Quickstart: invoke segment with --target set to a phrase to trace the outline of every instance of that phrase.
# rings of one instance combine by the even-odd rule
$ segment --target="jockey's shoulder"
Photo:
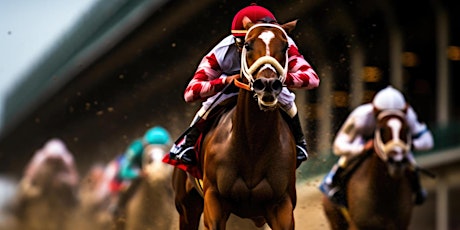
[[[233,35],[229,35],[221,40],[220,41],[213,49],[213,50],[217,50],[220,49],[225,48],[234,44],[235,41],[234,40]]]
[[[371,116],[373,112],[373,107],[372,103],[366,103],[361,105],[360,105],[353,110],[351,114],[354,116]]]

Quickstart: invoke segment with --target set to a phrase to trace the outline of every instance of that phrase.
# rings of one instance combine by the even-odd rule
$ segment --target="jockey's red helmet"
[[[263,7],[259,6],[254,3],[240,10],[234,17],[232,23],[231,29],[231,33],[236,37],[243,37],[247,34],[245,33],[247,32],[243,26],[243,19],[245,16],[249,18],[252,22],[256,23],[258,22],[271,23],[275,23],[277,22],[275,16],[267,9]]]

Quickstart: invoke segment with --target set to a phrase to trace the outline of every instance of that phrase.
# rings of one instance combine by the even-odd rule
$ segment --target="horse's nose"
[[[397,147],[392,151],[388,153],[389,160],[396,162],[402,162],[405,158],[404,154],[404,150],[402,148],[398,147]]]
[[[273,93],[276,95],[277,95],[281,92],[282,88],[282,84],[280,80],[279,79],[269,78],[260,78],[256,80],[255,80],[253,84],[253,88],[256,93],[263,92],[269,93]]]

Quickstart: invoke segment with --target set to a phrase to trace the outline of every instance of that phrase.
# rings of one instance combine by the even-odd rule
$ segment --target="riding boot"
[[[188,165],[192,165],[196,163],[197,159],[196,158],[196,153],[194,147],[201,133],[199,129],[195,126],[192,126],[188,134],[184,137],[185,141],[182,145],[178,146],[179,149],[176,153],[175,158],[179,160],[183,163]]]
[[[335,164],[332,168],[331,170],[323,180],[319,187],[322,192],[329,197],[330,200],[334,202],[339,204],[343,204],[344,202],[344,194],[340,191],[342,190],[341,186],[340,186],[345,169],[337,164]]]
[[[299,117],[297,112],[297,114],[293,117],[289,119],[288,118],[290,129],[291,127],[291,133],[292,131],[296,144],[297,168],[299,167],[302,162],[307,160],[308,158],[307,148],[307,144],[304,136]]]
[[[427,194],[426,190],[422,187],[419,174],[419,171],[416,169],[413,173],[412,183],[412,187],[415,193],[415,202],[414,200],[415,205],[420,205],[424,203],[426,199],[427,195]]]

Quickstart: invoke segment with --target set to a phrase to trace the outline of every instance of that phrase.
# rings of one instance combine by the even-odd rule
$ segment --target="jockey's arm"
[[[45,157],[41,150],[40,151],[35,153],[32,159],[28,164],[24,173],[24,177],[22,178],[31,178],[36,171],[36,168],[38,168],[38,166],[42,164],[45,159]]]
[[[428,128],[427,125],[418,121],[417,115],[411,106],[409,106],[406,117],[407,117],[407,121],[411,131],[412,137],[412,144],[415,150],[423,151],[432,149],[434,145],[433,137],[431,132]]]
[[[293,40],[289,37],[288,62],[289,60],[288,67],[288,73],[285,81],[285,85],[290,88],[300,88],[313,89],[318,87],[320,81],[318,75],[311,66],[304,58],[300,53],[296,45]]]
[[[209,97],[214,95],[219,92],[225,87],[227,83],[225,78],[221,78],[222,72],[221,68],[217,59],[216,55],[213,50],[205,56],[201,61],[192,79],[189,83],[185,90],[184,94],[184,98],[186,102],[193,102],[199,100],[203,100]]]
[[[352,156],[361,154],[364,150],[365,145],[365,141],[361,134],[359,133],[355,123],[355,119],[353,116],[349,116],[337,134],[335,139],[333,143],[333,151],[335,155],[342,156]]]
[[[134,163],[136,160],[137,156],[132,151],[128,151],[124,158],[120,163],[120,170],[119,175],[122,179],[126,179],[130,180],[136,178],[140,175],[140,171],[139,167],[135,166]]]

